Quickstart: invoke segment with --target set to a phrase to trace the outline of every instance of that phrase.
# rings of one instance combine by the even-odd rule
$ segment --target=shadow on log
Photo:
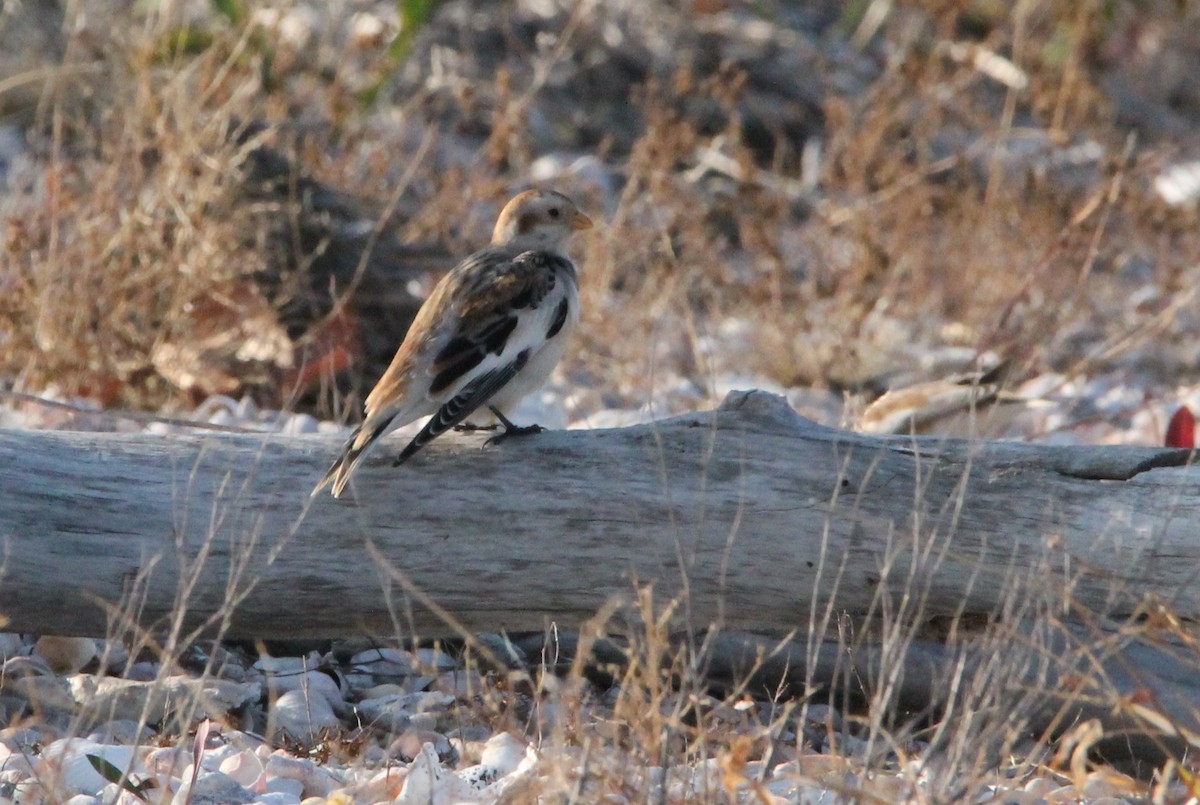
[[[657,600],[681,599],[687,627],[696,628],[802,630],[831,612],[885,625],[973,615],[1014,623],[1054,616],[1119,619],[1164,602],[1178,617],[1200,617],[1195,515],[1200,499],[1189,451],[1108,447],[1064,447],[867,436],[820,427],[795,415],[782,398],[759,392],[732,393],[719,409],[622,429],[554,432],[481,450],[478,435],[444,437],[400,469],[384,449],[366,462],[343,500],[307,495],[341,445],[338,437],[202,434],[166,439],[152,435],[0,431],[0,533],[6,557],[0,604],[13,629],[43,633],[102,634],[125,622],[164,630],[176,615],[183,630],[221,630],[226,637],[293,637],[541,628],[548,621],[577,626],[640,585],[653,585]]]

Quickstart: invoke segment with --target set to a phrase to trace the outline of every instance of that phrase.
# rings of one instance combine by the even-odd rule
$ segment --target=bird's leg
[[[495,423],[488,425],[478,425],[466,422],[453,427],[454,432],[466,432],[489,431],[494,431],[498,429],[499,425]]]
[[[524,436],[539,433],[545,429],[541,426],[536,424],[525,426],[516,426],[502,414],[500,410],[494,406],[489,406],[489,409],[499,422],[503,430],[485,441],[484,446],[500,443],[511,436]]]

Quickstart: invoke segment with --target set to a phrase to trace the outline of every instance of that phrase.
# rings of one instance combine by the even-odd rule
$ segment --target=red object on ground
[[[283,379],[281,387],[295,393],[304,393],[318,386],[323,378],[328,379],[361,361],[363,353],[359,330],[360,322],[352,310],[347,306],[316,326],[303,337],[306,342],[300,367],[290,371]]]
[[[1187,406],[1182,406],[1173,415],[1168,425],[1164,441],[1165,447],[1186,448],[1195,448],[1195,417]]]

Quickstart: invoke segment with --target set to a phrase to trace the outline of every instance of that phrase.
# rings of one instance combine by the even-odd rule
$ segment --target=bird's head
[[[492,244],[515,246],[521,250],[559,251],[569,236],[574,232],[592,227],[592,221],[580,211],[573,201],[560,193],[544,190],[530,190],[517,195],[505,205],[497,221],[492,237]]]

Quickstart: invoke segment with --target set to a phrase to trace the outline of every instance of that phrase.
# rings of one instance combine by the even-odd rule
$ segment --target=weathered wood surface
[[[933,762],[954,761],[947,749],[964,741],[992,763],[1002,764],[1006,755],[997,741],[1004,737],[1057,736],[1093,720],[1103,727],[1091,748],[1129,772],[1143,777],[1158,770],[1167,759],[1191,755],[1200,744],[1200,683],[1195,670],[1200,659],[1190,641],[1170,639],[1159,632],[1114,624],[1053,623],[1045,619],[1005,623],[983,636],[952,645],[927,640],[893,641],[892,645],[864,640],[851,648],[831,640],[812,644],[738,633],[723,634],[710,642],[703,666],[710,681],[741,690],[746,686],[759,697],[806,696],[811,702],[888,701],[897,724],[950,712],[960,717],[941,724],[950,731],[932,739],[940,751],[932,753]],[[880,695],[888,679],[893,686],[891,699]],[[969,711],[973,719],[960,718]]]
[[[12,629],[48,633],[103,634],[113,607],[132,605],[142,626],[161,626],[180,610],[188,628],[223,620],[230,636],[344,635],[353,633],[446,632],[443,615],[424,606],[430,600],[468,630],[540,627],[545,620],[577,624],[640,583],[653,583],[660,602],[685,591],[692,624],[792,629],[831,601],[848,613],[876,612],[885,597],[894,614],[905,590],[925,590],[924,614],[992,613],[1014,605],[1014,579],[1044,579],[1049,593],[1069,584],[1073,605],[1098,612],[1130,612],[1147,593],[1168,601],[1181,616],[1200,616],[1200,535],[1196,526],[1200,480],[1185,450],[1074,448],[870,437],[820,427],[793,414],[782,399],[764,393],[735,393],[720,409],[623,429],[547,433],[480,450],[480,435],[446,436],[399,469],[390,467],[393,449],[380,450],[359,472],[345,499],[307,496],[340,445],[337,438],[199,433],[185,436],[0,431],[0,537],[5,559],[0,606]],[[375,558],[379,556],[429,598],[413,597]]]

